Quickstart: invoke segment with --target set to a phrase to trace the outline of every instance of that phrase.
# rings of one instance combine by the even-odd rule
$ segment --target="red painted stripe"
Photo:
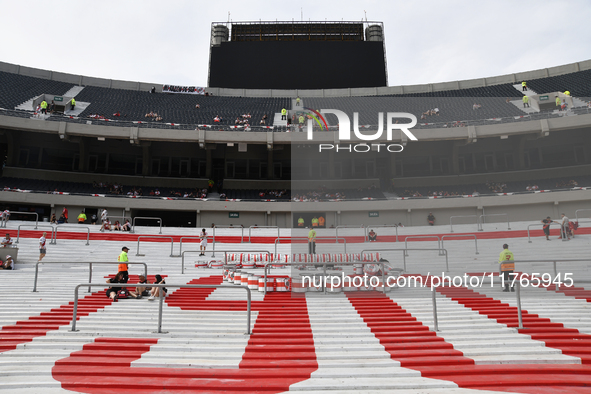
[[[150,234],[140,234],[136,233],[132,234],[126,232],[115,231],[106,233],[91,233],[90,240],[137,242],[138,236],[154,236],[154,239],[147,238],[144,242],[170,242],[169,238],[158,238],[158,235]],[[468,235],[467,239],[473,239],[473,235],[477,235],[477,239],[523,238],[528,236],[527,230],[508,230],[506,231],[487,231],[475,233],[453,233],[454,236]],[[63,239],[86,240],[87,236],[87,232],[58,232],[58,238]],[[251,243],[266,243],[273,244],[277,237],[275,236],[251,236]],[[242,238],[239,236],[216,236],[216,242],[225,243],[241,243]],[[27,230],[20,230],[20,237],[25,238],[39,238],[44,231]],[[365,236],[342,236],[339,238],[345,238],[347,243],[361,243],[365,242]],[[379,235],[377,243],[388,242],[396,242],[396,237],[388,235]],[[591,234],[591,227],[579,227],[575,234]],[[530,237],[542,237],[544,235],[542,230],[530,230]],[[307,240],[291,240],[287,238],[281,243],[305,244]],[[407,237],[412,237],[425,234],[398,235],[399,242],[404,242]],[[168,235],[176,242],[180,242],[180,238],[187,235]],[[334,243],[334,240],[326,239],[318,239],[316,243]],[[416,239],[411,242],[434,242],[433,240],[427,239]],[[196,243],[201,242],[197,239],[189,239],[182,242],[185,243]],[[16,240],[17,230],[6,230]],[[559,236],[559,230],[554,228],[551,232],[551,236]],[[452,233],[445,232],[431,234],[435,236],[450,235]],[[458,239],[454,238],[451,242]]]
[[[365,294],[351,292],[346,294],[350,302],[392,358],[400,362],[401,366],[417,370],[425,377],[452,381],[463,388],[524,393],[588,393],[591,385],[591,367],[584,365],[519,364],[503,365],[475,365],[473,360],[466,357],[434,332],[424,330],[422,323],[418,322],[406,311],[382,293],[372,292]],[[509,306],[498,301],[477,293],[466,293],[462,291],[464,305],[492,317],[507,320],[507,324],[514,325],[513,316],[518,319]],[[543,324],[545,329],[556,330],[560,328],[534,315],[528,315],[529,319],[528,325],[535,329],[537,324]],[[437,288],[444,294],[449,291],[454,294],[455,288]],[[563,329],[562,334],[569,336],[574,335],[570,330]],[[513,314],[506,318],[506,313]],[[475,308],[482,305],[481,309]]]
[[[44,336],[50,331],[59,329],[59,327],[71,324],[72,320],[74,302],[72,301],[67,304],[46,312],[42,312],[38,315],[30,317],[26,320],[16,322],[14,325],[4,326],[0,328],[0,353],[3,352],[16,349],[17,345],[24,343],[31,342],[34,338]],[[81,317],[86,316],[103,308],[108,305],[112,304],[112,300],[106,297],[106,292],[104,290],[90,294],[78,300],[77,321]],[[129,284],[138,283],[139,279],[138,275],[129,275]],[[152,282],[156,279],[150,274],[147,279]],[[109,286],[105,283],[105,287]]]
[[[85,345],[82,351],[74,352],[67,358],[57,361],[52,370],[53,378],[61,382],[64,389],[93,394],[114,393],[159,393],[172,391],[176,393],[274,393],[288,391],[290,385],[309,379],[318,366],[305,298],[291,298],[291,292],[279,293],[269,293],[262,302],[253,303],[253,309],[259,313],[238,369],[180,368],[133,368],[130,363],[138,359],[156,343],[157,339],[98,338],[92,343]],[[207,297],[215,290],[181,288],[165,299],[169,307],[178,307],[184,310],[246,310],[246,301],[208,301]],[[222,284],[221,275],[193,280],[190,284]],[[288,327],[291,316],[298,322],[296,327]],[[287,334],[292,329],[296,335]]]

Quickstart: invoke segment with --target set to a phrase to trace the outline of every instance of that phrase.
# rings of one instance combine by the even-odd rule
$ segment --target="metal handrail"
[[[230,250],[222,251],[224,250],[218,252],[224,253],[224,263],[227,263],[227,254],[230,253],[263,253],[270,254],[272,253],[266,250],[250,250],[246,251],[242,250]],[[183,251],[181,254],[182,268],[181,273],[184,274],[184,257],[185,253],[194,253],[201,252],[203,251],[191,250],[186,250],[188,251]]]
[[[50,243],[48,244],[56,244],[56,239],[55,241],[56,234],[55,236],[56,230],[55,226],[51,225],[47,224],[49,225],[42,225],[40,226],[45,228],[49,227],[52,229],[50,239]],[[20,228],[23,227],[32,227],[32,225],[31,225],[22,224],[17,227],[17,238],[15,242],[17,244],[19,243],[20,235]],[[36,226],[35,229],[38,229],[38,226]]]
[[[453,228],[452,219],[455,218],[461,218],[474,217],[478,220],[476,220],[477,228],[479,228],[479,220],[478,215],[462,215],[458,216],[451,216],[450,219],[450,232],[454,233]]]
[[[354,262],[349,262],[327,263],[312,263],[290,262],[280,263],[282,265],[304,265],[308,264],[317,266],[318,265],[323,265],[323,277],[327,277],[326,271],[327,265],[348,265],[371,264],[377,264],[381,266],[382,280],[382,291],[385,295],[386,291],[385,270],[384,266],[386,262],[373,262],[358,261]],[[269,265],[276,264],[279,263],[266,262],[264,269],[264,293],[266,296],[267,290],[267,280]],[[326,295],[326,287],[325,285],[323,291]]]
[[[277,236],[279,239],[280,235],[280,230],[279,226],[251,226],[249,227],[248,238],[248,242],[251,243],[251,230],[254,228],[276,228],[277,230]]]
[[[36,215],[36,218],[35,229],[37,229],[38,223],[39,214],[35,212],[26,212],[14,211],[10,211],[10,215],[19,215],[17,214],[26,215]],[[8,220],[3,220],[1,221],[3,225],[0,225],[0,227],[6,228]]]
[[[339,228],[343,229],[348,228],[359,228],[364,229],[364,234],[365,232],[365,228],[363,224],[360,225],[362,226],[356,225],[339,225],[335,227],[335,238],[339,239],[338,232]]]
[[[160,229],[159,234],[162,234],[162,219],[158,217],[134,217],[132,223],[132,227],[130,231],[132,233],[134,233],[136,219],[155,220],[157,220],[160,226]]]
[[[446,262],[446,272],[450,271],[449,270],[448,254],[447,249],[440,248],[434,249],[436,248],[399,248],[397,249],[365,249],[360,252],[363,253],[369,252],[376,253],[374,252],[392,251],[402,251],[404,269],[405,273],[407,271],[406,262],[407,251],[433,251],[437,250],[439,256],[445,256]]]
[[[591,213],[591,209],[579,209],[575,211],[575,217],[578,223],[578,220],[579,222],[578,212],[585,211],[590,211]]]
[[[365,239],[367,243],[369,241],[368,236],[368,229],[372,228],[385,228],[394,227],[396,232],[396,242],[398,242],[398,225],[372,225],[374,226],[369,226],[365,227]]]
[[[90,234],[90,227],[84,226],[69,225],[71,229],[72,228],[86,228],[87,230],[87,239],[86,246],[90,245],[89,244]],[[57,236],[58,228],[62,228],[66,227],[62,224],[60,225],[56,225],[55,232],[55,245],[57,242]]]
[[[441,249],[442,247],[441,243],[441,239],[439,236],[435,235],[431,235],[427,236],[410,236],[405,238],[405,249],[408,249],[408,247],[407,243],[409,239],[431,239],[436,238],[438,241],[438,249]],[[405,253],[406,256],[409,256],[407,255],[409,254]]]
[[[484,231],[483,228],[483,223],[484,223],[482,219],[485,217],[492,216],[507,216],[507,220],[508,230],[511,230],[510,225],[509,219],[509,215],[506,213],[500,213],[498,214],[486,214],[480,215],[479,220],[479,226],[478,231]]]
[[[528,243],[532,243],[531,239],[530,238],[530,227],[535,226],[540,226],[540,224],[531,224],[527,226],[528,239]],[[556,224],[562,227],[559,223],[556,223],[553,222],[549,223],[549,226],[553,225],[551,224]]]
[[[92,282],[92,264],[100,264],[111,265],[120,264],[120,262],[46,262],[42,261],[36,263],[35,268],[35,273],[33,293],[37,291],[38,268],[39,264],[89,264],[89,282]],[[140,264],[144,266],[144,275],[147,279],[147,264],[142,262],[126,262],[126,264],[135,265],[140,265]],[[90,286],[88,290],[90,293]]]
[[[441,238],[441,247],[444,248],[444,240],[446,237],[449,238],[453,238],[470,237],[474,237],[475,243],[475,254],[479,254],[477,244],[477,236],[474,234],[466,234],[462,235],[460,234],[456,235],[452,235],[446,234],[448,235],[443,235]]]
[[[139,252],[140,242],[141,238],[147,238],[166,239],[170,239],[171,243],[171,250],[169,258],[170,257],[174,257],[173,252],[173,246],[174,242],[173,237],[165,236],[153,236],[146,235],[142,236],[138,236],[137,247],[136,256],[146,256],[143,254],[139,254]]]
[[[514,260],[511,262],[518,263],[553,263],[554,273],[554,275],[555,279],[558,275],[557,267],[557,263],[566,262],[590,262],[591,258],[587,259],[555,259],[533,260]],[[556,282],[555,286],[555,290],[558,291],[560,286]]]
[[[434,320],[434,330],[439,332],[438,327],[437,303],[436,300],[437,286],[431,286],[432,300],[432,304]],[[522,311],[521,302],[520,287],[520,281],[516,281],[516,295],[518,314],[519,329],[523,329]]]
[[[251,334],[250,326],[251,318],[251,290],[246,286],[207,285],[181,284],[167,284],[150,284],[149,286],[153,288],[162,288],[166,287],[173,288],[212,288],[216,289],[220,288],[231,289],[243,289],[247,291],[247,329],[246,336]],[[75,287],[75,296],[72,321],[72,327],[71,331],[75,332],[76,330],[78,299],[78,294],[79,288],[83,286],[94,287],[105,287],[105,284],[93,283],[88,283],[86,284],[80,284]],[[159,291],[159,305],[158,328],[157,333],[167,333],[162,331],[162,317],[163,301],[164,299],[162,291]],[[128,287],[133,284],[123,283],[114,283],[109,285],[109,287]]]
[[[277,254],[277,245],[281,243],[281,239],[288,240],[308,240],[308,237],[278,237],[275,241],[275,245],[274,250],[276,256]],[[335,238],[331,236],[324,236],[320,237],[316,237],[315,240],[332,239],[334,239],[337,244],[339,240],[343,240],[344,248],[344,253],[347,253],[347,246],[346,239],[344,238]]]
[[[215,234],[216,228],[231,228],[229,229],[240,228],[241,230],[241,243],[244,243],[244,226],[240,225],[240,227],[236,226],[224,225],[214,225],[213,229],[214,243],[215,245]]]
[[[182,255],[182,243],[183,239],[201,239],[201,237],[195,236],[187,236],[185,237],[181,237],[179,241],[180,247],[179,251],[179,255],[175,255],[172,257],[181,257]],[[214,256],[215,258],[215,253]]]

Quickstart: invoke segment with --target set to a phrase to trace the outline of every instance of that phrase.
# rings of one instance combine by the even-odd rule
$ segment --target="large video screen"
[[[264,41],[262,42],[226,42],[211,48],[211,57],[209,83],[209,87],[260,89],[316,89],[374,87],[386,86],[387,82],[383,46],[382,42],[330,42],[274,41]]]

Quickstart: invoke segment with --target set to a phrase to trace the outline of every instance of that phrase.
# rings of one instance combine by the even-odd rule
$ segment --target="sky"
[[[84,0],[41,3],[29,0],[0,0],[1,19],[0,34],[4,37],[0,52],[0,61],[48,70],[110,79],[191,86],[207,86],[211,22],[240,21],[300,21],[337,21],[379,21],[384,23],[389,86],[407,85],[460,80],[494,76],[549,67],[591,59],[591,0],[524,0],[442,0],[288,1],[252,0],[246,1],[156,0]]]

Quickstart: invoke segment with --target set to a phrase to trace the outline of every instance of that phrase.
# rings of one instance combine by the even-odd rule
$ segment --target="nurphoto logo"
[[[314,120],[319,125],[321,130],[329,127],[323,115],[330,114],[336,115],[338,120],[338,139],[344,141],[351,140],[351,123],[347,114],[341,110],[333,109],[322,109],[318,111],[310,108],[304,108],[311,112],[311,117],[307,123],[307,140],[313,140],[313,126]],[[391,141],[394,130],[399,130],[406,135],[408,139],[415,141],[419,140],[409,129],[417,125],[417,119],[415,115],[409,113],[399,112],[388,112],[386,115],[386,140]],[[362,143],[353,146],[341,147],[337,144],[319,144],[319,151],[326,150],[336,149],[336,151],[345,150],[359,152],[366,152],[370,151],[372,146],[377,148],[378,153],[383,145],[390,152],[400,152],[404,149],[403,145],[397,144],[370,144]],[[356,138],[362,141],[374,141],[378,140],[382,137],[384,130],[384,112],[378,112],[378,130],[373,134],[362,134],[359,129],[359,117],[358,112],[353,112],[353,132]],[[396,123],[392,120],[401,118],[411,119],[410,123]]]

